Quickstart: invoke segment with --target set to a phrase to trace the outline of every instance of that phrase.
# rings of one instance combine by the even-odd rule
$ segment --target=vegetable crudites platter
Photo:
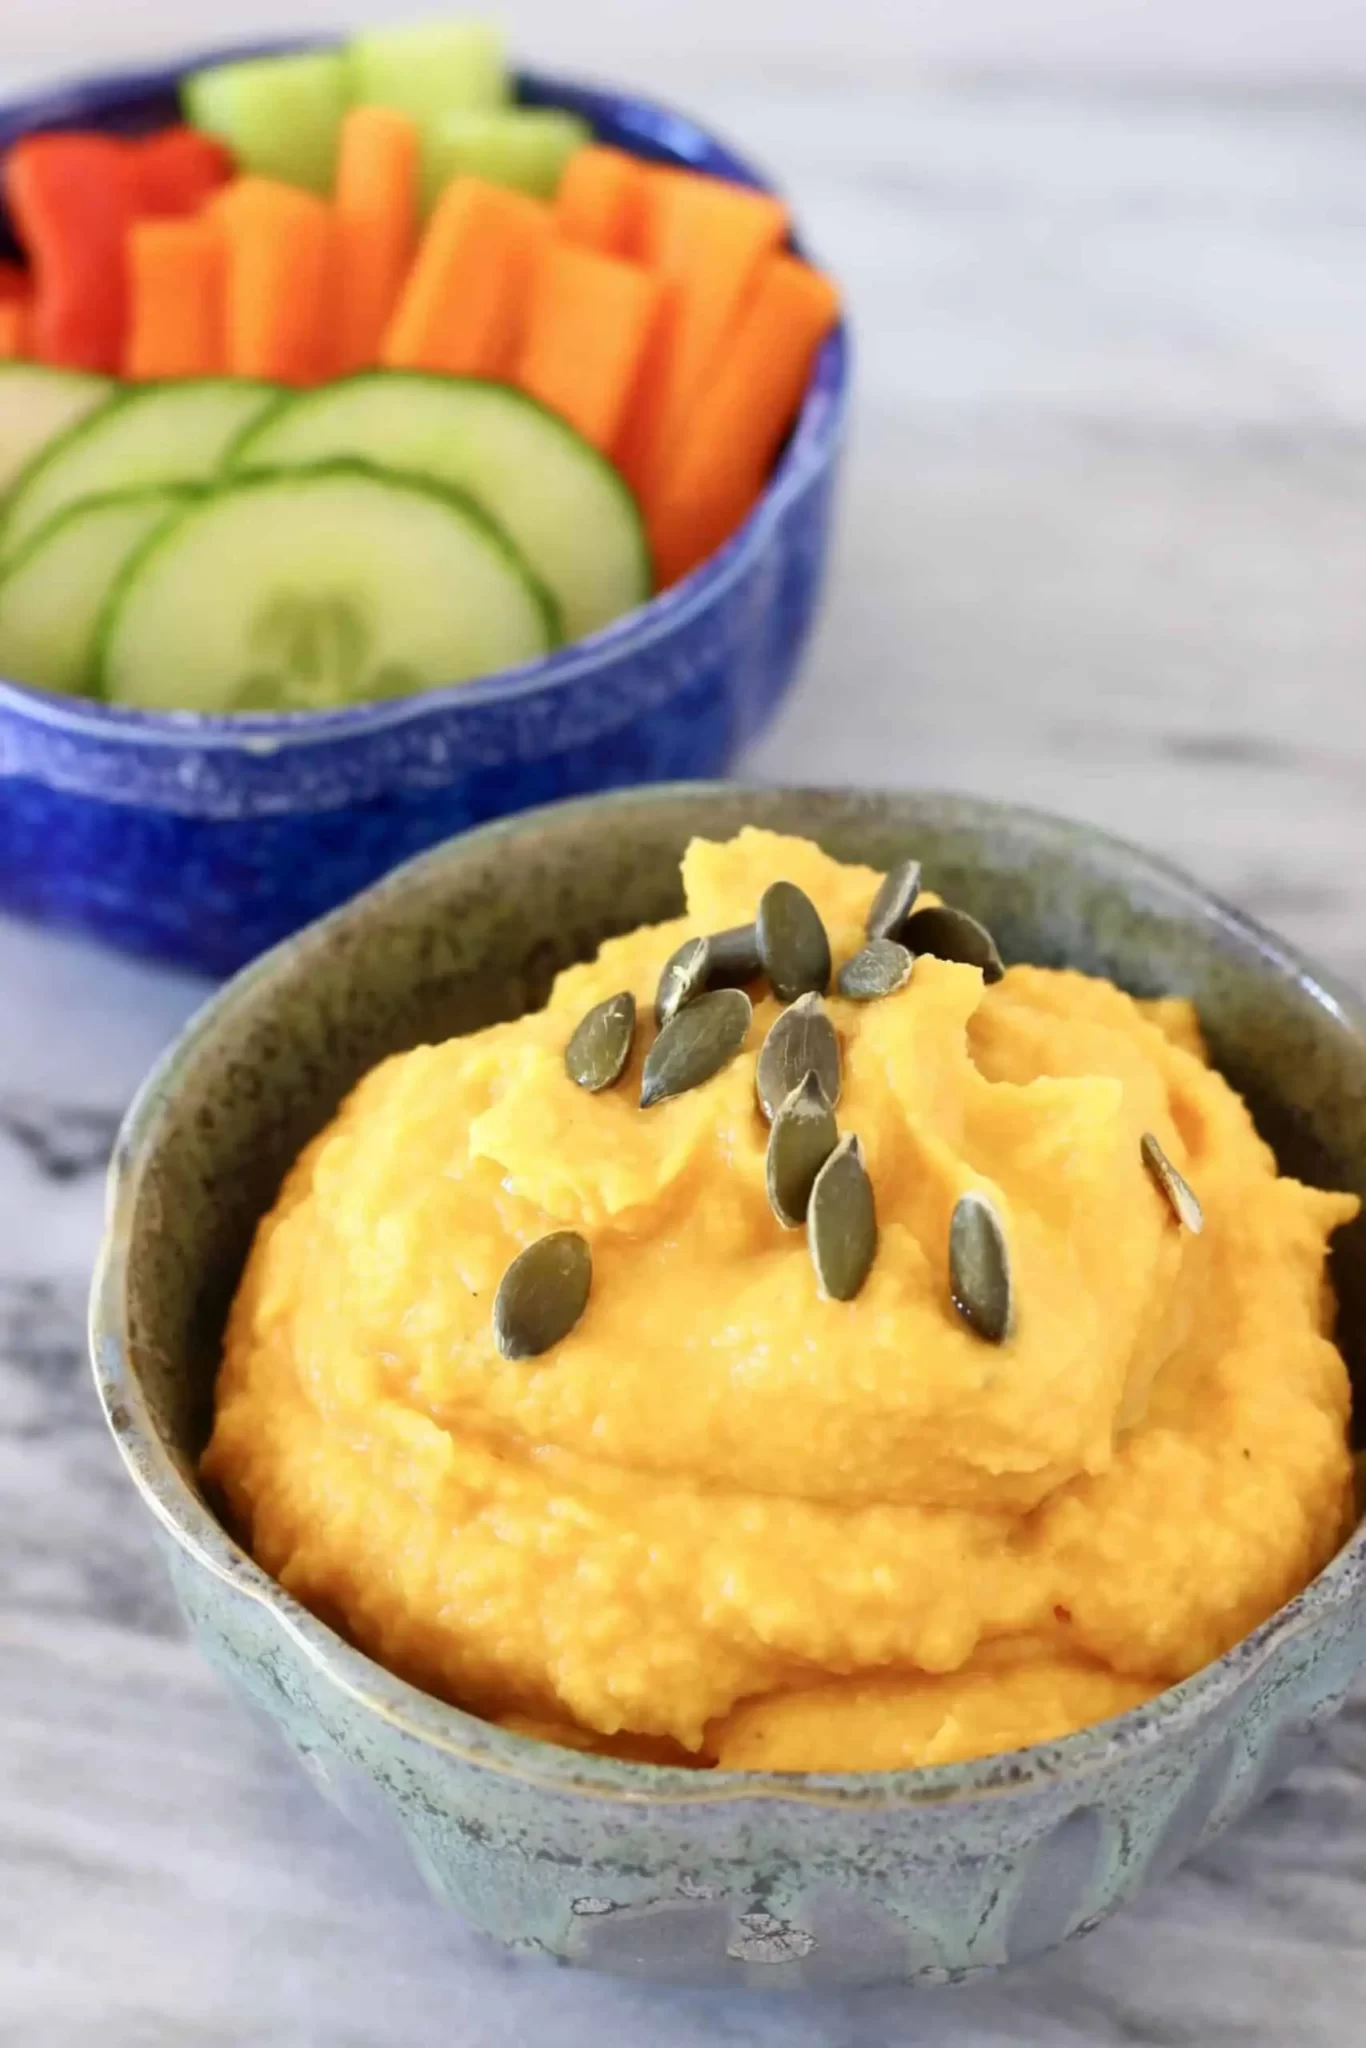
[[[458,18],[362,32],[340,47],[210,64],[181,80],[182,121],[136,137],[59,127],[20,136],[3,156],[0,182],[21,259],[0,268],[0,672],[33,686],[155,712],[310,712],[392,698],[529,664],[610,625],[711,557],[756,506],[839,309],[833,284],[791,250],[789,209],[775,194],[600,144],[575,113],[516,104],[496,31]]]

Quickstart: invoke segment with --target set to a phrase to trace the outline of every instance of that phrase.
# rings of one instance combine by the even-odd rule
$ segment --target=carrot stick
[[[537,258],[551,230],[548,206],[517,192],[468,175],[452,180],[439,199],[382,342],[380,356],[383,365],[498,378],[509,374],[519,348]]]
[[[838,296],[830,280],[793,257],[769,257],[689,418],[686,435],[677,444],[662,483],[649,509],[648,526],[659,584],[663,587],[688,573],[727,538],[752,507],[805,392],[817,350],[838,316]]]
[[[613,444],[637,377],[663,290],[660,280],[640,266],[553,238],[542,253],[532,291],[526,329],[513,380],[563,417],[604,453]]]
[[[33,268],[35,293],[30,348],[37,360],[55,365],[107,371],[117,370],[122,354],[125,313],[124,241],[133,211],[127,145],[107,136],[74,132],[28,136],[12,146],[5,159],[4,182],[13,224]]]
[[[415,248],[419,135],[414,121],[394,108],[357,107],[348,112],[341,125],[336,180],[338,369],[343,373],[377,363],[380,343],[403,286]]]
[[[31,289],[31,281],[28,274],[21,265],[0,259],[0,304],[27,297]]]
[[[648,173],[645,164],[625,152],[603,145],[590,145],[577,150],[568,161],[553,203],[557,233],[573,242],[614,256],[633,257],[639,253],[639,235]]]
[[[780,245],[789,227],[786,205],[771,194],[689,172],[663,168],[651,172],[643,216],[643,255],[666,279],[669,289],[656,340],[616,453],[618,462],[641,498],[647,501],[659,483],[672,448],[687,423],[690,408],[764,259]]]
[[[264,178],[246,177],[223,189],[210,205],[210,218],[221,227],[226,240],[225,359],[227,372],[305,386],[329,375],[333,357],[331,292],[334,254],[333,214],[327,203],[297,187]]]
[[[132,380],[219,374],[225,369],[224,326],[225,244],[220,226],[212,220],[155,219],[133,223],[128,246],[130,314],[123,373]]]
[[[233,155],[219,140],[186,125],[174,125],[131,145],[130,158],[135,210],[139,217],[170,217],[196,214],[207,199],[233,176]]]

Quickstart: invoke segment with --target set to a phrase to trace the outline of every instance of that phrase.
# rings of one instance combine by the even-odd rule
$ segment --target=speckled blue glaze
[[[709,1774],[628,1764],[538,1744],[438,1702],[387,1673],[290,1599],[230,1538],[195,1481],[226,1310],[252,1234],[289,1164],[362,1072],[387,1053],[488,1024],[542,1003],[555,971],[613,934],[679,910],[678,856],[695,831],[724,838],[747,822],[813,835],[835,855],[880,867],[917,853],[932,884],[991,925],[1007,962],[1069,963],[1145,994],[1184,992],[1194,999],[1216,1062],[1244,1094],[1287,1171],[1366,1195],[1366,1014],[1273,938],[1159,863],[1088,828],[963,798],[692,786],[603,796],[491,825],[420,859],[245,972],[202,1013],[145,1086],[122,1134],[111,1179],[107,1237],[92,1297],[91,1344],[99,1391],[123,1457],[153,1516],[186,1615],[206,1654],[278,1728],[328,1795],[362,1824],[404,1844],[441,1899],[512,1947],[619,1972],[762,1987],[969,1979],[1084,1932],[1233,1821],[1301,1756],[1366,1660],[1366,1529],[1297,1598],[1218,1662],[1139,1709],[1054,1744],[965,1764],[880,1774]],[[1332,1265],[1359,1416],[1366,1410],[1366,1227],[1340,1233]]]
[[[108,941],[214,973],[228,972],[416,852],[460,829],[522,808],[593,790],[724,772],[774,709],[792,680],[819,595],[846,408],[849,343],[841,329],[822,351],[801,416],[762,502],[741,531],[692,577],[601,633],[533,666],[404,701],[327,714],[218,718],[145,714],[45,694],[0,679],[0,907],[82,928]],[[680,114],[633,97],[525,74],[520,96],[581,111],[602,138],[646,155],[761,184],[754,168]],[[184,68],[238,48],[149,72],[93,80],[0,110],[0,149],[23,131],[72,123],[134,133],[176,117],[175,80]]]

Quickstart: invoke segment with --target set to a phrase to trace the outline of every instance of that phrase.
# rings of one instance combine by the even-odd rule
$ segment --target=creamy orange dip
[[[1357,1203],[1283,1178],[1238,1096],[1206,1062],[1193,1012],[1183,1001],[1140,1004],[1102,980],[1020,966],[989,988],[977,968],[920,955],[907,986],[878,1002],[826,1001],[843,1053],[839,1129],[858,1134],[876,1198],[878,1256],[854,1301],[821,1299],[805,1241],[770,1211],[754,1061],[780,1006],[760,983],[746,1046],[714,1079],[642,1112],[638,1089],[659,969],[684,937],[746,923],[770,881],[796,882],[821,911],[837,964],[858,950],[878,874],[835,862],[809,843],[750,830],[725,845],[695,841],[684,860],[687,918],[607,942],[594,963],[563,972],[543,1013],[389,1059],[371,1073],[299,1160],[258,1235],[229,1325],[205,1470],[261,1565],[376,1659],[437,1696],[569,1744],[731,1767],[868,1769],[949,1761],[1051,1738],[1129,1707],[1216,1657],[1303,1586],[1340,1544],[1349,1522],[1348,1380],[1329,1333],[1326,1240]],[[592,1246],[592,1290],[578,1326],[540,1357],[511,1362],[494,1345],[491,1307],[508,1264],[528,1243],[565,1227]],[[950,1216],[967,1190],[988,1195],[1009,1242],[1016,1312],[1005,1343],[984,1343],[953,1309],[947,1268]],[[642,1022],[621,1084],[589,1095],[566,1076],[565,1044],[590,1004],[633,990]],[[1203,1232],[1182,1229],[1139,1155],[1143,1133],[1153,1132],[1203,1205]]]

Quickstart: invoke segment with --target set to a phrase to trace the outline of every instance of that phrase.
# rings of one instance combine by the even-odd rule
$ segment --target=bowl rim
[[[103,1233],[89,1298],[88,1344],[97,1393],[120,1455],[147,1507],[187,1559],[264,1610],[324,1680],[399,1733],[471,1766],[548,1792],[633,1806],[728,1806],[756,1800],[803,1807],[914,1809],[1027,1793],[1053,1782],[1087,1780],[1104,1771],[1117,1750],[1139,1754],[1198,1725],[1223,1699],[1254,1680],[1278,1650],[1358,1592],[1366,1560],[1366,1519],[1306,1587],[1215,1661],[1138,1706],[1054,1741],[958,1763],[871,1772],[718,1771],[635,1762],[568,1749],[499,1727],[398,1678],[299,1604],[248,1555],[195,1492],[154,1427],[133,1366],[126,1311],[132,1222],[142,1178],[182,1070],[225,1022],[251,1009],[297,959],[326,949],[336,928],[364,919],[468,848],[481,851],[553,817],[742,792],[745,784],[696,780],[611,791],[537,807],[461,833],[411,858],[372,886],[255,959],[202,1003],[148,1073],[123,1121],[107,1174]],[[1352,991],[1169,861],[1101,828],[1024,805],[936,790],[841,790],[833,786],[764,785],[761,792],[805,802],[841,793],[952,808],[958,821],[977,829],[1023,826],[1041,843],[1084,845],[1122,864],[1130,887],[1152,884],[1174,905],[1257,953],[1274,976],[1294,981],[1339,1028],[1366,1044],[1366,1004]]]
[[[112,744],[272,752],[388,733],[456,706],[482,709],[569,684],[607,660],[634,656],[683,626],[722,595],[764,551],[770,534],[813,475],[831,461],[842,437],[850,397],[851,345],[847,316],[843,314],[817,356],[796,422],[756,505],[739,528],[690,574],[602,628],[540,658],[466,682],[439,685],[404,698],[330,709],[243,714],[145,710],[46,691],[0,674],[0,711],[69,736]],[[341,37],[317,36],[243,40],[160,63],[84,75],[0,102],[0,134],[83,117],[158,92],[172,91],[185,72],[208,64],[338,45]],[[696,119],[660,100],[614,86],[517,65],[512,70],[518,92],[530,91],[536,104],[569,104],[618,118],[682,164],[704,157],[728,174],[768,192],[778,189],[768,172]]]

